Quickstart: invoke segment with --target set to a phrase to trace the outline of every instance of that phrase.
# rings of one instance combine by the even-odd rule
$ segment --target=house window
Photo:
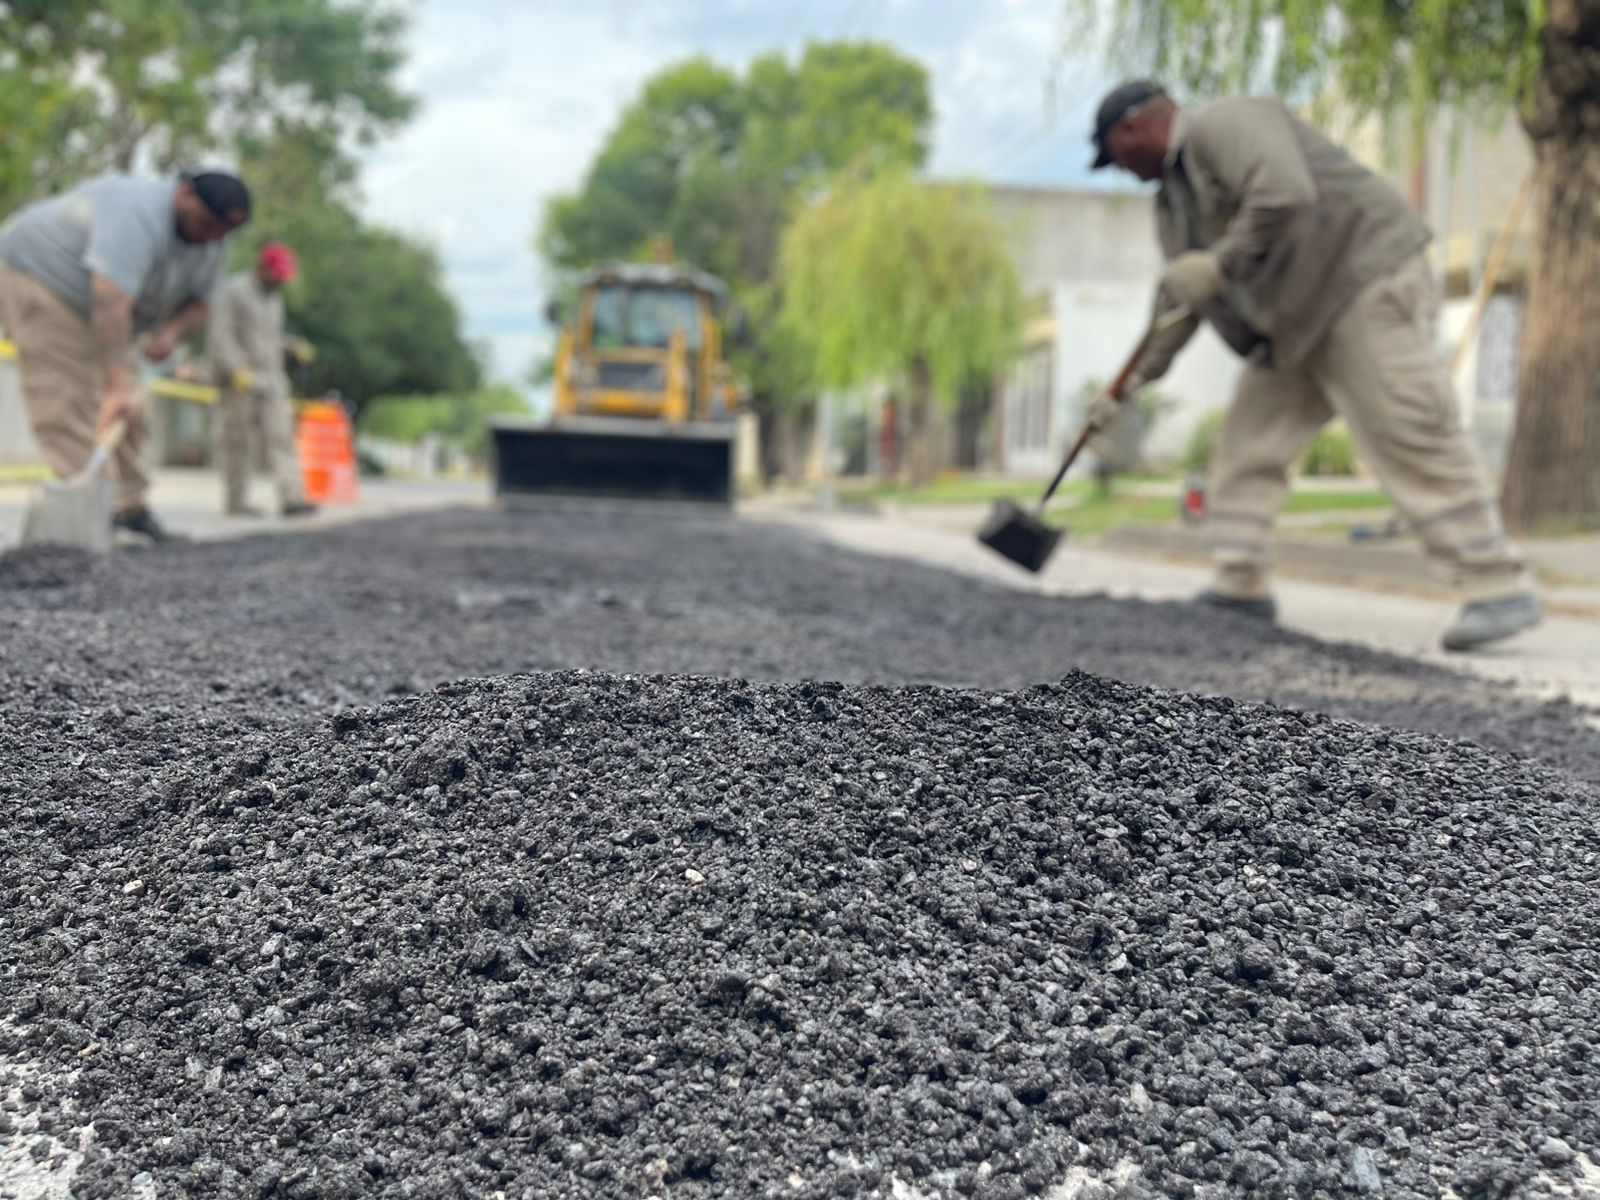
[[[1046,346],[1027,350],[1013,367],[1008,390],[1010,394],[1008,450],[1011,457],[1035,454],[1049,449],[1051,390],[1053,355],[1051,348]]]

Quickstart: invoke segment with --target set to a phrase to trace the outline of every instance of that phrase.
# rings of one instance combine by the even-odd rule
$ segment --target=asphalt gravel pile
[[[71,585],[88,578],[95,561],[90,552],[79,548],[48,544],[41,544],[10,549],[0,554],[0,593],[12,589],[57,588]]]
[[[1355,647],[1331,645],[1187,605],[1033,595],[936,569],[846,552],[787,526],[714,518],[460,511],[305,534],[173,547],[96,562],[75,553],[34,549],[0,573],[0,754],[9,725],[27,730],[41,709],[65,705],[79,724],[98,711],[199,708],[251,722],[296,723],[333,708],[419,692],[460,677],[575,668],[630,672],[688,673],[771,681],[818,679],[867,684],[932,683],[1002,689],[1055,681],[1074,669],[1135,683],[1260,701],[1460,738],[1564,767],[1600,783],[1600,736],[1572,704],[1522,702],[1498,684]],[[62,755],[97,754],[103,741],[90,738]]]
[[[12,929],[0,1054],[54,1070],[32,1093],[45,1113],[67,1098],[97,1129],[76,1193],[109,1197],[146,1172],[160,1194],[238,1197],[888,1196],[897,1181],[926,1195],[1031,1197],[1074,1177],[1097,1196],[1551,1195],[1599,1145],[1600,839],[1591,798],[1562,774],[1461,743],[1077,676],[1011,693],[564,673],[470,682],[329,719],[294,736],[132,713],[117,728],[131,765],[66,785],[39,778],[6,799],[11,848],[0,870],[0,901]]]
[[[788,529],[715,519],[634,520],[464,512],[320,533],[93,558],[32,550],[0,564],[0,1147],[77,1170],[74,1195],[252,1197],[1042,1195],[1065,1181],[1076,1197],[1362,1194],[1481,1197],[1559,1194],[1596,1154],[1598,740],[1571,705],[1523,703],[1467,677],[1173,605],[1042,597],[834,549]],[[1146,684],[1298,705],[1370,724],[1105,682],[1076,668]]]

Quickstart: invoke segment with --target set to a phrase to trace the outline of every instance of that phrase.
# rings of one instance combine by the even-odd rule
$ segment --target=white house
[[[1148,325],[1161,259],[1155,236],[1152,195],[1148,192],[995,186],[985,192],[993,212],[1009,232],[1013,257],[1031,309],[1023,354],[998,387],[991,447],[993,466],[1006,473],[1037,475],[1052,468],[1081,425],[1093,390],[1111,380]],[[1206,414],[1228,403],[1241,364],[1209,329],[1203,329],[1185,350],[1158,390],[1173,402],[1148,437],[1145,451],[1154,458],[1177,458],[1194,427]]]

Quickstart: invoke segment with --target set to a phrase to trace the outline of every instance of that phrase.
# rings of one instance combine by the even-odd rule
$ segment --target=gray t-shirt
[[[158,327],[192,300],[206,300],[219,284],[227,241],[191,245],[177,233],[174,205],[176,182],[107,175],[87,181],[70,190],[25,208],[0,227],[0,257],[11,268],[35,278],[88,319],[91,311],[91,274],[99,274],[134,298],[133,327],[138,334]]]

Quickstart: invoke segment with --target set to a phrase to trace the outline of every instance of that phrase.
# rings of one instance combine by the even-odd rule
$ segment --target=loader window
[[[666,349],[674,332],[683,331],[688,351],[697,352],[702,345],[698,294],[692,290],[660,287],[634,287],[608,285],[595,289],[592,300],[592,346],[600,351],[633,347]]]
[[[666,348],[674,332],[683,332],[688,349],[692,351],[700,349],[700,332],[697,295],[689,290],[651,287],[638,290],[631,297],[629,320],[632,345]]]
[[[597,289],[594,295],[592,309],[592,345],[598,349],[615,349],[628,344],[627,329],[628,290],[621,287],[610,286]]]

